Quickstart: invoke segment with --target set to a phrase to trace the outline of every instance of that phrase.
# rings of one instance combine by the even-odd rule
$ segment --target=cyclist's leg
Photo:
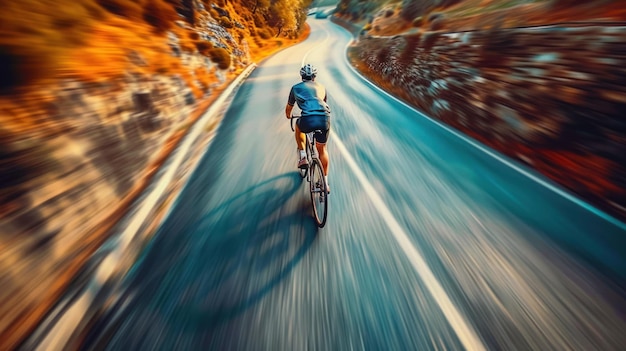
[[[295,136],[297,147],[300,150],[304,150],[305,146],[305,137],[304,133],[301,132],[299,125],[299,123],[296,123],[295,128]]]
[[[303,154],[305,154],[304,149],[305,151],[305,137],[304,133],[301,132],[299,125],[299,123],[296,123],[295,128],[295,136],[298,152],[298,154],[299,160],[304,159]]]
[[[329,133],[329,128],[323,132],[315,134],[316,143],[316,147],[318,151],[319,157],[323,167],[325,175],[328,175],[329,167],[329,158],[326,146],[327,141]]]

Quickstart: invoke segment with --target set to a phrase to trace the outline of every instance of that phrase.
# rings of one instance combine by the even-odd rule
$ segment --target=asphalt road
[[[483,350],[620,350],[626,345],[626,227],[563,192],[541,178],[442,127],[368,84],[350,68],[344,56],[350,34],[327,21],[309,18],[313,30],[309,39],[262,62],[238,93],[208,151],[168,217],[126,279],[118,301],[96,321],[85,338],[84,349],[131,350]],[[333,115],[330,147],[330,214],[326,227],[320,230],[314,224],[309,197],[296,172],[295,141],[283,112],[290,86],[299,81],[298,70],[304,59],[319,67],[318,81],[327,86]]]

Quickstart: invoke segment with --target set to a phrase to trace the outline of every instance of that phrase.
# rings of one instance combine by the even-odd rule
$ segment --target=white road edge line
[[[422,256],[414,246],[408,236],[395,218],[373,186],[351,156],[343,143],[335,134],[333,137],[333,141],[337,146],[351,169],[361,184],[374,206],[380,214],[389,228],[394,237],[402,249],[430,293],[433,297],[446,318],[458,337],[463,346],[468,350],[486,350],[481,340],[471,326],[466,322],[464,318],[454,305],[441,285],[434,275]]]
[[[344,55],[344,60],[347,65],[355,74],[374,88],[391,98],[423,117],[427,120],[468,143],[474,147],[487,154],[502,163],[526,176],[541,185],[600,217],[621,229],[626,231],[626,223],[621,222],[612,216],[604,212],[584,201],[551,184],[510,161],[497,154],[461,133],[445,125],[438,121],[433,119],[422,112],[379,87],[370,81],[357,71],[349,62],[346,55]],[[353,38],[345,47],[345,52],[354,40]]]
[[[216,114],[234,91],[257,66],[253,64],[245,69],[220,95],[211,105],[205,113],[195,123],[173,155],[173,159],[154,189],[149,193],[138,211],[134,213],[128,225],[117,238],[109,239],[115,241],[113,249],[99,265],[84,292],[77,296],[70,306],[66,307],[59,317],[45,334],[41,342],[36,346],[35,350],[57,350],[66,349],[76,329],[82,326],[86,318],[90,318],[93,313],[92,305],[99,291],[114,274],[117,269],[117,263],[129,246],[164,193],[176,174],[176,172],[199,134],[203,132],[207,122]]]
[[[335,134],[333,141],[337,146],[364,189],[376,209],[380,214],[400,246],[430,293],[433,297],[464,347],[468,350],[486,350],[481,340],[454,305],[441,285],[434,275],[424,259],[413,245],[411,241],[391,212],[385,204],[383,200],[358,166],[339,137]],[[312,47],[304,56],[302,60],[302,66],[309,54],[316,47]],[[329,32],[326,31],[327,36],[319,45],[323,44],[329,39]]]

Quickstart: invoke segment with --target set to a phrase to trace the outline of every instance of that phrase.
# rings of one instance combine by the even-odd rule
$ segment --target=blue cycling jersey
[[[293,86],[290,92],[288,100],[288,104],[292,106],[297,102],[298,106],[301,110],[301,117],[312,116],[317,116],[321,115],[330,116],[330,108],[326,102],[326,89],[320,84],[311,80],[306,80]]]

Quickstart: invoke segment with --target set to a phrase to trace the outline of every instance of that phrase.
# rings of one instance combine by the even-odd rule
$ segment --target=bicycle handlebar
[[[294,124],[294,120],[297,119],[298,119],[302,116],[298,115],[292,115],[290,119],[291,127],[292,131],[296,132],[295,131]]]

